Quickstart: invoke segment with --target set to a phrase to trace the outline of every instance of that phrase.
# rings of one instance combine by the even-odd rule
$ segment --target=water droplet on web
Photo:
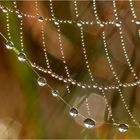
[[[115,22],[115,26],[118,27],[122,26],[121,25],[120,22]]]
[[[55,25],[59,25],[59,22],[55,21],[54,23]]]
[[[83,26],[82,25],[82,24],[78,22],[77,25],[79,27]]]
[[[75,117],[78,115],[78,110],[77,109],[73,107],[74,108],[71,108],[69,112],[70,116]]]
[[[43,22],[44,19],[41,15],[39,18],[38,16],[38,21],[41,22]]]
[[[138,30],[139,38],[140,36],[140,30]]]
[[[13,42],[9,41],[7,41],[6,44],[6,48],[10,50],[11,50],[15,47],[14,46]]]
[[[118,129],[119,131],[123,133],[127,131],[129,127],[127,124],[119,124]]]
[[[24,53],[20,52],[18,55],[18,60],[22,62],[26,61],[26,55]]]
[[[100,27],[104,27],[104,24],[100,23],[100,25],[99,23]]]
[[[42,87],[46,85],[47,83],[46,79],[43,77],[39,77],[37,80],[38,85]]]
[[[138,24],[140,24],[140,20],[138,20],[140,19],[136,20],[136,24],[140,25]]]
[[[18,18],[22,18],[22,15],[19,13],[17,14]]]
[[[54,97],[58,97],[59,96],[59,92],[56,90],[52,90],[51,92]]]
[[[95,125],[95,120],[88,118],[84,120],[84,125],[86,128],[90,128],[89,129],[94,127]]]
[[[5,8],[4,8],[1,10],[5,13],[8,13],[8,10]]]

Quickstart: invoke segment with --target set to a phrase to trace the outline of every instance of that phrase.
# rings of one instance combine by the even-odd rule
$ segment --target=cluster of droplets
[[[125,59],[127,63],[131,73],[132,73],[133,76],[135,80],[138,80],[138,78],[130,61],[130,59],[126,50],[126,46],[125,45],[123,33],[122,29],[122,25],[117,29],[119,29],[120,39],[121,44],[123,53],[124,53]],[[119,87],[118,92],[119,94],[122,102],[125,108],[125,109],[127,112],[129,116],[135,125],[137,125],[140,129],[140,124],[138,123],[133,115],[129,109],[128,105],[127,104],[122,92],[120,88]],[[113,0],[114,16],[116,20],[119,20],[119,18],[116,5],[116,0]],[[114,71],[113,74],[117,82],[120,83],[120,81],[116,73],[114,75],[114,73],[115,71],[113,70],[111,71]]]
[[[118,126],[118,130],[123,133],[126,132],[127,132],[128,128],[129,128],[128,124],[119,124]]]
[[[76,85],[83,88],[96,88],[100,89],[101,87],[105,89],[103,90],[114,89],[118,89],[118,87],[130,87],[135,86],[140,84],[140,81],[138,80],[132,83],[126,83],[122,84],[122,83],[118,85],[106,86],[101,86],[100,88],[100,86],[85,84],[83,84],[79,82],[79,83],[75,80],[71,80],[71,83],[74,85]],[[102,22],[102,24],[107,24],[107,23],[111,24],[115,24],[116,27],[120,27],[121,25],[121,21],[117,21],[116,19],[116,22],[112,21],[111,23],[111,21],[107,22]],[[60,28],[60,27],[59,23],[60,24],[59,20],[56,20],[55,16],[54,18],[54,14],[51,15],[53,15],[52,18],[53,16],[52,21],[53,21],[55,25],[59,26],[59,28]],[[52,73],[52,77],[56,77],[59,81],[60,79],[65,82],[66,81],[65,78],[57,76],[53,76],[54,74],[53,75]],[[84,23],[79,21],[78,23],[77,21],[77,26],[81,28],[83,28],[81,27],[85,24]],[[38,19],[39,22],[43,22],[45,18],[41,16],[39,16]],[[61,48],[61,52],[62,56],[63,60],[65,58],[64,56],[63,49],[62,47]],[[70,77],[70,75],[69,75],[67,66],[65,65],[65,67],[68,77]],[[60,36],[59,34],[60,47],[61,46],[62,46],[61,41]],[[44,71],[39,67],[35,67],[38,69]],[[66,61],[64,60],[63,61],[64,64],[66,64]],[[58,32],[60,32],[60,29],[59,30],[58,28]],[[53,12],[53,8],[51,11]],[[89,67],[88,64],[87,67]],[[87,70],[90,71],[90,69]],[[97,23],[99,22],[98,20]],[[91,76],[91,71],[90,74]],[[97,12],[95,13],[97,14]],[[95,16],[97,17],[97,15]],[[68,80],[70,80],[69,78]],[[85,57],[86,59],[86,56]]]
[[[103,26],[109,24],[114,24],[115,26],[119,28],[120,33],[122,34],[121,24],[122,24],[116,16],[116,21],[102,22],[99,18],[97,14],[96,5],[95,0],[93,0],[93,7],[96,19],[96,23],[100,25],[101,27],[105,27]],[[106,90],[111,89],[119,89],[119,87],[126,87],[138,85],[140,84],[140,82],[137,78],[135,79],[139,81],[134,82],[136,83],[132,83],[128,84],[128,83],[123,84],[119,82],[119,86],[106,87],[99,87],[95,85],[94,88],[99,88],[101,91],[102,89],[103,88]],[[54,24],[58,26],[58,32],[60,32],[60,23],[67,23],[71,24],[74,22],[67,20],[69,21],[56,20],[54,16],[50,19],[47,19],[41,16],[39,16],[38,19],[39,22],[42,22],[46,20],[53,21],[54,21]],[[90,118],[86,118],[84,121],[84,126],[87,128],[93,128],[96,124],[95,120],[94,120]],[[48,85],[47,80],[43,77],[38,77],[37,82],[39,86],[43,87],[47,85]],[[128,130],[129,126],[126,124],[119,124],[118,126],[118,130],[121,132],[125,132]],[[19,61],[24,62],[27,60],[28,60],[25,53],[21,52],[19,52],[17,56],[18,56]],[[70,107],[70,113],[69,111],[70,116],[75,117],[79,114],[78,110],[76,108],[72,107],[71,109]],[[71,80],[71,84],[72,83],[75,85],[79,85],[84,88],[90,88],[94,86],[92,85],[83,85],[75,81]],[[14,44],[10,41],[7,41],[6,44],[6,48],[10,50],[11,50],[14,48]],[[82,29],[82,26],[86,24],[84,23],[91,24],[91,22],[85,22],[79,21],[81,22],[75,22],[80,29]],[[127,57],[127,53],[124,51],[126,58],[127,61],[129,66],[130,66],[130,70],[131,70],[135,78],[136,76],[130,63],[128,58]],[[51,87],[51,92],[54,97],[60,97],[60,95],[58,91],[54,90],[53,91]],[[61,76],[61,78],[58,76],[60,80],[70,81],[70,78],[67,67],[66,65],[66,71],[68,78],[69,79],[63,79]],[[14,12],[13,11],[6,8],[0,7],[4,13],[10,12]],[[19,11],[16,11],[18,17],[21,18],[23,18],[21,17],[26,15],[24,13],[20,13]],[[135,121],[132,115],[128,109],[128,112],[131,117],[134,121],[135,123]],[[59,39],[60,47],[62,47],[61,43],[61,39],[59,34]],[[140,22],[139,20],[135,20],[136,24],[140,24]],[[62,48],[61,50],[62,58],[64,58],[64,56]],[[78,17],[77,7],[76,8],[76,17]],[[123,42],[121,40],[123,48],[125,47]],[[77,4],[75,0],[74,5],[77,6]],[[135,8],[131,8],[132,12],[134,9]],[[116,8],[114,11],[114,12],[117,12]],[[32,17],[36,18],[35,17],[35,16],[31,16]],[[53,9],[50,10],[53,12]],[[26,14],[27,17],[31,17],[29,16],[28,16]],[[64,63],[65,63],[65,58],[64,61],[63,59]],[[127,108],[126,104],[125,107]],[[131,3],[132,0],[130,0]],[[40,70],[42,69],[40,68],[39,68]],[[117,15],[116,13],[114,14]],[[123,97],[122,99],[124,100]],[[115,2],[114,0],[113,2]],[[133,11],[132,13],[134,13]],[[51,0],[50,1],[51,3]],[[52,9],[52,6],[51,7]],[[122,40],[122,37],[121,38]],[[87,62],[86,63],[87,65]],[[136,123],[137,125],[137,122]]]
[[[130,111],[126,102],[123,96],[123,94],[120,88],[121,85],[122,87],[122,84],[119,79],[115,71],[114,72],[113,64],[112,66],[111,61],[108,54],[107,53],[108,53],[106,46],[107,46],[106,44],[105,35],[105,31],[103,31],[103,40],[106,54],[107,54],[107,60],[108,60],[110,68],[112,72],[112,73],[116,80],[118,84],[119,85],[120,85],[117,89],[122,101],[125,108],[130,117],[135,124],[136,125],[139,127],[140,127],[140,125],[136,120]],[[115,0],[113,0],[113,8],[116,22],[115,23],[116,27],[118,27],[120,35],[121,42],[125,57],[129,67],[132,73],[136,80],[138,79],[132,67],[130,62],[125,48],[125,44],[123,39],[122,26],[121,24],[123,23],[119,20],[117,11],[116,4]],[[93,0],[93,7],[96,20],[96,22],[100,22],[101,25],[101,21],[98,15],[97,8],[96,9],[96,4],[95,0]],[[125,84],[124,86],[126,86]]]
[[[91,118],[87,118],[83,117],[85,118],[83,122],[85,127],[89,129],[94,128],[96,125],[96,121]],[[44,87],[46,86],[50,87],[47,82],[46,78],[39,76],[37,80],[37,82],[40,87]],[[80,114],[81,115],[78,110],[77,108],[73,107],[70,106],[70,108],[69,112],[70,116],[75,118],[76,117]],[[119,124],[118,126],[118,130],[121,132],[126,132],[128,130],[129,126],[126,124]],[[20,52],[17,56],[19,61],[21,62],[25,62],[27,59],[26,55],[25,54]],[[8,50],[14,49],[14,45],[11,41],[7,41],[5,45],[7,49],[10,49]],[[51,93],[53,97],[60,97],[60,95],[59,91],[55,90],[54,91],[51,87],[50,90],[51,88]],[[62,98],[63,97],[59,98],[62,99]]]
[[[37,82],[40,87],[44,87],[47,86],[49,87],[51,86],[48,86],[48,84],[46,78],[40,76],[39,78],[38,76]],[[84,126],[87,128],[93,128],[95,125],[95,121],[94,121],[91,119],[88,118],[84,120]],[[27,59],[26,54],[25,54],[21,52],[19,52],[17,56],[19,61],[21,62],[25,62]],[[70,116],[75,117],[79,114],[77,109],[73,107],[71,107],[69,112]],[[11,41],[7,41],[5,45],[7,49],[11,50],[14,49],[14,45]],[[55,90],[54,90],[51,88],[51,93],[53,97],[60,97],[60,95],[59,91]],[[59,98],[62,99],[62,98],[63,97]]]
[[[132,0],[129,0],[130,8],[133,18],[132,22],[134,22],[138,25],[140,25],[140,19],[138,19],[136,13]],[[138,32],[140,38],[140,29],[138,29]]]

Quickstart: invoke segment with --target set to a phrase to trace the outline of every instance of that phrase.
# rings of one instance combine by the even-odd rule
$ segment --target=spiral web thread
[[[5,39],[6,41],[8,40],[12,41],[12,38],[10,33],[10,29],[9,14],[16,13],[17,17],[19,18],[20,30],[20,46],[21,46],[19,51],[25,53],[24,50],[23,26],[23,23],[24,17],[32,19],[35,19],[40,22],[41,30],[41,34],[43,50],[45,58],[47,68],[43,68],[43,67],[38,65],[34,62],[31,62],[27,57],[27,62],[29,65],[37,75],[39,78],[39,75],[37,71],[42,71],[40,72],[46,73],[59,80],[64,82],[68,93],[71,93],[70,88],[68,84],[69,83],[75,86],[80,87],[84,89],[98,89],[102,94],[104,98],[106,105],[108,111],[113,125],[118,125],[113,116],[111,107],[110,106],[108,100],[106,96],[107,91],[112,89],[116,89],[119,95],[123,105],[126,111],[134,124],[135,125],[131,125],[131,127],[136,127],[140,128],[140,124],[136,120],[131,111],[130,111],[122,92],[122,88],[131,87],[136,86],[140,84],[140,81],[133,68],[129,58],[125,44],[123,32],[122,27],[123,23],[124,22],[119,19],[119,15],[116,4],[116,0],[112,0],[112,5],[113,9],[114,17],[115,20],[105,22],[101,20],[98,14],[98,13],[95,0],[92,1],[92,5],[93,13],[95,17],[95,21],[72,20],[60,20],[56,18],[52,0],[49,1],[49,5],[51,16],[51,18],[48,18],[40,16],[38,4],[40,2],[34,2],[34,4],[36,11],[35,15],[32,15],[21,12],[18,8],[17,3],[13,1],[13,9],[8,9],[10,8],[4,7],[0,2],[0,6],[1,12],[3,12],[4,13],[6,18],[7,38],[5,38],[5,35],[1,34]],[[101,85],[96,82],[95,83],[95,78],[91,70],[87,55],[85,38],[84,31],[84,26],[94,26],[94,24],[96,24],[103,28],[102,35],[102,39],[105,53],[108,64],[117,84],[115,85],[109,85],[107,86]],[[64,45],[62,41],[61,32],[61,28],[62,24],[71,24],[75,25],[79,28],[80,32],[80,37],[83,56],[85,65],[88,73],[90,77],[91,84],[77,81],[71,77],[67,63],[65,57],[64,49]],[[106,31],[104,30],[104,26],[112,25],[116,27],[118,30],[123,54],[130,71],[134,77],[135,81],[131,83],[123,83],[121,82],[117,73],[114,67],[111,59],[109,55],[108,43],[107,42],[106,35]],[[51,68],[46,48],[47,44],[46,39],[45,39],[47,34],[44,29],[44,23],[48,24],[46,23],[48,22],[52,22],[56,28],[57,30],[58,36],[59,48],[62,60],[62,62],[64,65],[65,72],[67,76],[65,77],[61,75],[56,74]],[[132,0],[129,0],[130,9],[133,17],[132,23],[133,22],[137,23],[135,24],[140,24],[140,21],[138,20]],[[79,17],[78,4],[76,0],[73,1],[75,16],[77,18]],[[89,116],[90,116],[90,109],[91,109],[88,103],[88,98],[85,99],[86,104],[86,108]],[[72,108],[72,106],[68,103],[59,95],[58,94],[58,98],[64,102],[68,107]],[[79,117],[80,116],[85,119],[86,117],[83,115],[79,113]],[[48,86],[52,91],[53,89],[49,84]],[[111,123],[107,123],[105,124],[109,124]]]

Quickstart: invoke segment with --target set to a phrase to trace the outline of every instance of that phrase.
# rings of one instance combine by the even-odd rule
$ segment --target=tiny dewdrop
[[[55,21],[54,22],[55,25],[59,25],[59,22]]]
[[[22,18],[22,14],[18,13],[17,16],[18,18]]]
[[[57,90],[53,90],[51,91],[52,95],[52,96],[57,97],[59,96],[59,92]]]
[[[122,26],[121,25],[121,23],[117,21],[116,23],[115,21],[115,26],[118,27]]]
[[[140,30],[138,30],[139,38],[140,36]]]
[[[140,23],[140,19],[138,19],[137,21],[136,19],[136,24],[139,25]]]
[[[70,116],[75,117],[78,115],[78,110],[77,109],[73,107],[74,108],[71,108],[69,112]]]
[[[89,129],[93,128],[94,127],[96,123],[95,124],[95,120],[88,118],[87,117],[84,121],[84,126]]]
[[[46,86],[47,84],[47,82],[45,78],[43,77],[39,77],[37,80],[38,85],[42,87]]]
[[[8,10],[5,8],[4,8],[1,10],[5,13],[8,13]]]
[[[27,58],[26,59],[26,54],[25,54],[21,52],[18,54],[18,60],[22,62],[25,62]]]
[[[83,26],[82,25],[82,23],[78,22],[77,25],[79,27]]]
[[[129,127],[127,124],[119,124],[118,126],[118,130],[123,133],[127,131]]]
[[[14,46],[13,42],[9,41],[7,41],[5,45],[7,49],[11,50],[15,47]]]
[[[104,27],[104,24],[100,23],[100,25],[99,23],[100,27]]]
[[[41,22],[43,22],[44,19],[41,15],[39,18],[38,16],[38,21]]]

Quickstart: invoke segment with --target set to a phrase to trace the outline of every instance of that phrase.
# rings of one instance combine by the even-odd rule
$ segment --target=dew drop
[[[55,21],[54,23],[55,25],[59,25],[59,22]]]
[[[52,90],[51,92],[54,97],[58,97],[59,96],[59,92],[56,90]]]
[[[78,22],[77,25],[79,27],[83,26],[82,25],[82,24]]]
[[[104,27],[104,24],[100,23],[100,25],[99,23],[100,27]]]
[[[70,116],[75,117],[78,115],[78,110],[77,109],[73,107],[74,108],[71,108],[69,112]]]
[[[41,15],[39,18],[38,16],[38,21],[41,22],[43,22],[44,19]]]
[[[84,126],[89,129],[93,128],[95,125],[95,120],[88,118],[87,117],[84,121]]]
[[[39,77],[37,80],[38,85],[42,87],[46,85],[47,83],[46,79],[43,77]]]
[[[140,30],[138,30],[139,38],[140,36]]]
[[[6,44],[6,48],[10,50],[11,50],[15,47],[14,46],[13,42],[9,41],[7,41]]]
[[[118,129],[119,131],[123,133],[127,131],[129,127],[127,124],[119,124]]]
[[[26,61],[26,54],[22,53],[21,51],[18,55],[18,60],[22,62]]]
[[[18,18],[22,18],[22,15],[19,13],[17,14]]]
[[[1,10],[5,13],[8,13],[8,10],[5,8],[4,8]]]
[[[122,26],[121,25],[120,22],[115,22],[115,26],[118,27]]]
[[[137,21],[136,19],[136,24],[138,24],[139,26],[140,22],[140,19],[138,19]]]

